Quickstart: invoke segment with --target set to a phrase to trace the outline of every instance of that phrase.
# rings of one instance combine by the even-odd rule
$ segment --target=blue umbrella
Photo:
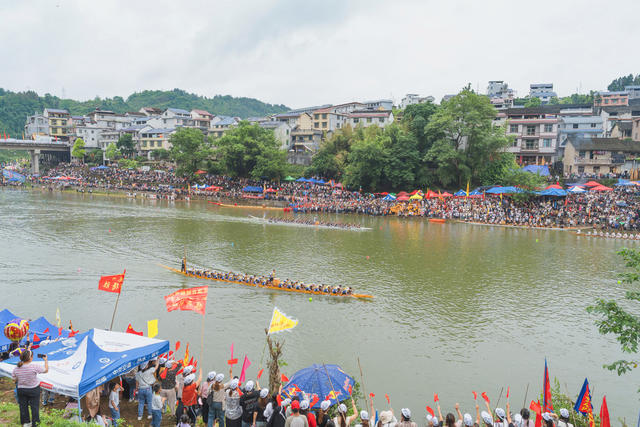
[[[308,395],[311,403],[318,403],[324,400],[330,400],[332,405],[346,399],[350,398],[350,391],[355,382],[353,378],[347,374],[338,365],[325,365],[315,364],[297,372],[291,377],[289,381],[282,389],[282,398],[290,398],[303,392]]]

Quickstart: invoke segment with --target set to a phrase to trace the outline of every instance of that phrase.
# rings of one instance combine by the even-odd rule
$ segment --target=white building
[[[402,99],[400,107],[403,109],[407,107],[409,105],[418,104],[428,102],[435,102],[435,97],[431,96],[422,97],[417,94],[408,94]]]
[[[365,106],[366,109],[377,110],[391,110],[393,107],[393,101],[390,99],[379,99],[381,100],[366,101],[364,102]]]
[[[165,130],[167,128],[184,127],[194,127],[194,121],[191,116],[190,112],[182,109],[172,108],[167,108],[160,117],[162,121],[162,126]]]
[[[349,114],[349,119],[348,123],[353,127],[361,126],[366,127],[376,125],[381,128],[383,128],[394,122],[394,117],[392,111],[380,111],[358,110]]]
[[[553,83],[535,83],[530,85],[530,91],[529,96],[532,98],[537,98],[541,100],[542,104],[547,104],[553,97],[557,97],[557,94],[553,90]]]
[[[280,149],[284,150],[288,150],[291,146],[291,132],[292,128],[287,122],[279,121],[261,121],[256,123],[262,128],[272,130],[276,139],[276,140],[280,142]]]

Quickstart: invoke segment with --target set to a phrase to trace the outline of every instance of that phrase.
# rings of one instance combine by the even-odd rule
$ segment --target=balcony
[[[611,157],[595,158],[596,159],[584,158],[576,157],[575,162],[576,165],[610,165],[614,164]],[[625,162],[621,162],[619,163],[623,163]]]

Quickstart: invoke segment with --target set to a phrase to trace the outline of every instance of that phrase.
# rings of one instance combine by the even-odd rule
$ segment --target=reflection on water
[[[81,328],[108,326],[115,296],[97,291],[98,276],[128,269],[115,326],[122,331],[130,321],[140,330],[148,319],[158,318],[161,337],[191,342],[198,347],[201,318],[190,312],[166,312],[162,296],[181,287],[207,283],[211,287],[206,318],[204,370],[222,370],[231,343],[252,360],[251,376],[259,369],[266,326],[274,305],[301,321],[297,329],[285,334],[287,374],[314,362],[333,362],[358,375],[356,356],[362,361],[367,389],[381,396],[388,392],[397,405],[408,406],[419,413],[432,393],[437,391],[449,411],[457,400],[465,411],[472,412],[471,390],[486,391],[496,400],[501,386],[511,386],[512,402],[521,402],[529,382],[529,399],[539,393],[544,357],[548,358],[552,375],[575,396],[586,375],[595,387],[594,402],[599,402],[606,391],[613,416],[635,417],[635,385],[630,376],[619,377],[601,368],[603,363],[620,357],[616,343],[597,334],[593,320],[583,309],[598,296],[622,296],[623,290],[614,280],[619,267],[614,251],[634,242],[581,237],[564,232],[452,224],[433,224],[418,219],[318,216],[325,221],[358,222],[373,230],[356,232],[265,223],[248,217],[260,211],[222,208],[200,203],[184,204],[82,195],[0,191],[0,270],[5,306],[30,318],[43,314],[53,319],[58,306],[64,319]],[[161,269],[157,264],[177,265],[185,249],[191,263],[221,270],[265,274],[276,268],[278,277],[312,282],[345,284],[376,297],[373,301],[343,300],[317,296],[310,303],[307,296],[186,278]],[[266,216],[285,214],[269,211]]]

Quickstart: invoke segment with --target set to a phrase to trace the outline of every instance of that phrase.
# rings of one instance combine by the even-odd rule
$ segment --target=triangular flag
[[[33,338],[33,342],[39,342],[40,340],[40,338],[36,335],[38,334],[34,333]]]
[[[429,414],[433,417],[434,416],[434,412],[432,408],[428,406],[426,406],[426,409]]]
[[[154,320],[149,320],[147,323],[148,332],[148,336],[149,338],[153,338],[158,335],[158,319],[152,319]]]
[[[610,427],[610,420],[608,408],[606,400],[606,396],[603,396],[603,400],[600,412],[600,427]]]
[[[246,370],[251,364],[251,363],[247,356],[245,355],[242,367],[241,373],[239,379],[240,382],[244,382],[245,378]]]
[[[281,382],[284,383],[288,383],[289,381],[289,379],[283,374],[281,374]]]
[[[181,344],[180,341],[176,341],[175,346],[175,351],[178,351],[180,347]]]
[[[438,402],[439,400],[438,394],[436,393],[434,393],[434,402]]]
[[[481,395],[484,400],[489,404],[490,404],[490,401],[486,393],[487,392],[482,392],[482,394]]]
[[[48,333],[49,332],[49,328],[47,328],[42,332],[44,333]]]
[[[275,307],[273,313],[269,328],[267,333],[270,334],[279,332],[293,328],[298,324],[298,321],[288,317],[282,312]]]
[[[186,346],[185,355],[183,361],[183,365],[186,366],[188,365],[189,357],[189,344],[188,342]]]
[[[258,372],[257,377],[257,379],[260,379],[263,373],[264,369],[262,369]]]

